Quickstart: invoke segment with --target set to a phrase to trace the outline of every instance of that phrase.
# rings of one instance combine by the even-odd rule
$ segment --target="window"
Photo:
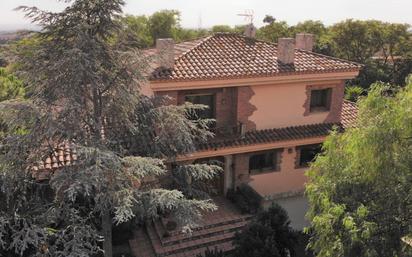
[[[330,101],[332,88],[327,88],[329,89],[316,90],[312,90],[311,92],[310,107],[310,111],[324,111],[329,110],[330,106]]]
[[[276,163],[277,155],[275,151],[269,151],[271,152],[266,152],[257,154],[250,156],[249,161],[249,169],[250,173],[260,173],[265,171],[274,170],[276,167]]]
[[[214,119],[215,117],[215,99],[214,95],[210,94],[211,95],[188,95],[185,97],[185,101],[194,104],[199,104],[208,106],[208,108],[201,110],[196,111],[196,117],[193,117],[193,119],[201,118],[202,119]]]
[[[299,147],[297,152],[299,153],[299,160],[298,166],[301,167],[306,167],[308,166],[310,162],[312,162],[321,151],[321,144],[318,144],[314,145],[308,145]]]

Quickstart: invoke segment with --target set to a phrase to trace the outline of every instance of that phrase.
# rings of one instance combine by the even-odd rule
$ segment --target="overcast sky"
[[[284,20],[293,25],[300,21],[309,19],[320,20],[329,25],[329,24],[349,18],[362,19],[376,19],[393,22],[409,23],[412,24],[412,0],[126,0],[127,4],[124,9],[126,13],[135,15],[144,14],[148,15],[158,10],[165,9],[175,9],[180,11],[182,15],[182,25],[185,27],[196,28],[200,26],[204,28],[208,28],[217,24],[226,24],[230,25],[245,24],[245,19],[236,15],[245,12],[245,10],[254,10],[255,24],[260,26],[265,15],[268,14],[272,15],[279,20]],[[61,10],[64,6],[64,4],[55,0],[0,0],[0,30],[7,30],[29,28],[34,28],[23,16],[24,15],[13,10],[17,6],[22,5],[37,6],[43,9],[55,11]]]

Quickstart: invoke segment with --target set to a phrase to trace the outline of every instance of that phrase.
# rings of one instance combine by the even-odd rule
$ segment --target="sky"
[[[236,25],[241,24],[246,24],[246,20],[237,14],[253,11],[255,25],[260,26],[265,15],[270,14],[278,20],[283,20],[293,25],[300,21],[311,19],[320,20],[328,25],[348,18],[361,19],[377,19],[390,22],[408,23],[412,25],[412,0],[126,0],[125,13],[136,15],[149,15],[156,11],[164,9],[175,9],[181,11],[181,23],[183,27],[192,28],[208,28],[218,24]],[[21,5],[34,6],[51,11],[58,11],[63,9],[65,4],[56,0],[0,0],[0,31],[20,29],[31,29],[35,28],[22,14],[13,10],[16,7]]]

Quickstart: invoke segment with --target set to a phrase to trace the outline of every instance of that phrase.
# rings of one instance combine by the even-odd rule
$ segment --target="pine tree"
[[[207,139],[211,134],[207,129],[209,120],[188,120],[197,109],[205,107],[187,104],[182,106],[165,105],[165,99],[141,95],[138,90],[144,84],[150,61],[139,50],[128,48],[126,42],[113,42],[109,39],[120,29],[116,22],[121,14],[124,2],[120,0],[75,0],[61,13],[44,12],[34,7],[20,7],[32,21],[43,27],[37,44],[31,45],[30,52],[23,48],[18,60],[21,76],[28,85],[30,100],[0,103],[0,113],[10,133],[1,141],[0,165],[0,256],[91,256],[103,251],[105,256],[112,256],[111,235],[112,224],[126,222],[133,218],[157,217],[161,212],[170,211],[185,229],[189,229],[195,225],[202,212],[214,210],[216,206],[208,199],[189,197],[180,191],[165,188],[151,189],[144,187],[145,178],[167,175],[166,160],[173,162],[177,156],[195,151],[195,145]],[[63,165],[51,175],[50,180],[42,182],[33,177],[33,171],[44,158],[55,155],[62,144],[71,146],[64,154],[75,153],[76,161]],[[218,166],[192,165],[188,167],[179,169],[188,177],[205,179],[212,177],[222,169]]]

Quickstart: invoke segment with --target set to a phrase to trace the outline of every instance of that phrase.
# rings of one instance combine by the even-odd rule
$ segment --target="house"
[[[158,65],[151,74],[150,81],[144,91],[149,94],[168,96],[172,99],[169,103],[177,105],[187,102],[206,105],[210,108],[197,114],[204,118],[212,118],[216,120],[213,127],[216,137],[209,142],[200,146],[197,151],[187,156],[182,156],[177,160],[188,163],[214,159],[223,162],[224,172],[217,183],[212,184],[221,196],[242,185],[247,185],[263,198],[266,206],[275,201],[282,205],[289,213],[294,228],[301,229],[308,224],[304,218],[307,207],[307,202],[303,194],[307,179],[305,175],[308,165],[320,150],[323,142],[332,129],[342,130],[351,125],[356,117],[357,107],[352,103],[344,100],[345,81],[357,77],[361,66],[357,63],[322,55],[312,52],[314,37],[309,34],[299,34],[294,38],[281,38],[277,44],[255,40],[253,30],[245,35],[218,33],[202,39],[176,44],[170,39],[158,39],[156,49],[147,50],[149,54],[156,54],[160,56]],[[195,256],[193,252],[197,245],[210,246],[219,245],[223,249],[227,249],[230,235],[225,238],[225,232],[222,240],[213,239],[204,232],[200,237],[203,241],[191,244],[190,238],[185,241],[176,241],[175,248],[164,242],[161,233],[156,236],[159,224],[155,224],[155,229],[147,229],[157,256]],[[225,208],[225,202],[221,202],[219,208]],[[180,245],[186,243],[186,248]],[[187,253],[191,249],[192,255]],[[195,236],[194,240],[200,240]]]
[[[135,257],[195,256],[209,248],[217,247],[225,251],[233,248],[231,242],[235,233],[244,227],[252,216],[240,212],[225,196],[230,191],[245,185],[263,199],[263,207],[276,201],[288,211],[294,229],[301,229],[308,224],[304,217],[307,209],[307,202],[303,194],[307,180],[305,173],[309,164],[320,150],[322,142],[333,129],[341,131],[352,125],[356,118],[357,108],[353,103],[344,100],[344,89],[346,81],[358,75],[361,65],[348,61],[318,54],[313,52],[314,36],[309,34],[298,34],[295,39],[282,37],[277,44],[255,40],[253,29],[247,29],[246,35],[219,33],[201,39],[176,44],[170,39],[158,39],[156,48],[146,50],[145,54],[159,57],[148,82],[141,90],[146,95],[170,96],[169,104],[179,105],[188,102],[207,105],[208,109],[198,113],[200,117],[216,119],[212,129],[216,136],[206,143],[199,145],[197,151],[189,155],[179,157],[176,162],[195,163],[217,159],[223,164],[224,172],[209,184],[214,193],[213,198],[218,206],[218,211],[204,216],[203,224],[190,235],[180,233],[178,229],[168,229],[168,218],[146,223],[146,230],[137,230],[130,244]],[[39,170],[57,168],[62,164],[67,165],[76,158],[74,152],[60,150],[57,157],[49,158]]]

